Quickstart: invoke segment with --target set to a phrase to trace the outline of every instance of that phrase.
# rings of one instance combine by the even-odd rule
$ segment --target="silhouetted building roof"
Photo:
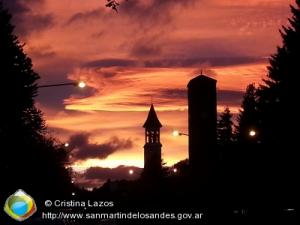
[[[205,84],[206,80],[208,82],[216,82],[214,83],[218,82],[214,79],[204,75],[200,75],[190,80],[187,86],[190,88],[195,84],[199,84],[199,81],[202,85],[204,81]]]
[[[147,118],[146,121],[143,126],[145,128],[158,128],[162,127],[162,125],[159,120],[155,111],[153,104],[151,104],[151,107]]]

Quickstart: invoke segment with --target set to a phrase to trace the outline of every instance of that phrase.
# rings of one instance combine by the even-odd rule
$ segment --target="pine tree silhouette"
[[[233,141],[233,125],[232,116],[233,116],[228,107],[227,106],[221,114],[220,113],[220,118],[217,123],[217,140],[219,145],[224,146],[229,146]]]
[[[298,85],[298,78],[300,71],[299,61],[300,57],[300,1],[296,0],[297,7],[291,6],[291,11],[293,15],[291,19],[289,19],[290,25],[287,27],[283,27],[280,32],[283,40],[283,44],[281,47],[277,47],[277,51],[270,59],[270,64],[268,67],[267,79],[264,80],[264,85],[261,86],[259,92],[259,108],[262,114],[262,141],[267,144],[276,146],[281,145],[287,146],[288,145],[292,146],[297,143],[297,134],[293,131],[299,129],[299,125],[298,114],[295,109],[295,105],[299,100],[299,93],[297,89]]]
[[[292,17],[289,20],[289,26],[283,26],[280,32],[283,42],[282,46],[277,47],[277,52],[270,57],[267,78],[257,92],[258,96],[258,108],[260,116],[260,139],[262,143],[268,151],[269,156],[270,166],[276,175],[273,176],[277,181],[277,185],[281,188],[280,192],[284,201],[295,199],[296,188],[299,188],[296,181],[300,171],[299,164],[298,142],[299,126],[299,114],[296,106],[299,101],[299,89],[298,91],[300,68],[299,64],[300,54],[300,0],[296,0],[296,6],[291,6]]]
[[[250,84],[247,88],[243,100],[238,118],[238,124],[236,128],[236,133],[235,135],[238,143],[243,145],[253,143],[257,143],[257,138],[253,136],[258,136],[259,117],[257,109],[257,90],[254,84]],[[251,136],[253,131],[254,133],[255,131],[255,135]]]
[[[1,145],[0,160],[0,175],[2,182],[0,188],[3,195],[7,197],[6,193],[11,193],[21,188],[32,194],[37,194],[36,198],[41,197],[43,193],[51,197],[49,193],[56,193],[61,192],[69,187],[70,181],[69,174],[64,165],[67,160],[67,155],[65,151],[55,144],[54,140],[46,136],[46,127],[40,110],[35,107],[34,97],[37,95],[37,82],[39,75],[33,71],[31,59],[24,53],[23,48],[24,45],[19,42],[17,36],[13,34],[14,28],[10,22],[11,16],[3,7],[0,1],[0,64],[1,84],[0,93],[1,99],[0,122],[0,141]]]

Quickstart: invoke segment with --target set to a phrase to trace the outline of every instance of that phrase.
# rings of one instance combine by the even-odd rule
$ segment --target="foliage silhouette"
[[[105,6],[112,9],[113,10],[117,12],[118,12],[118,8],[120,4],[118,1],[114,0],[107,0],[107,2]]]
[[[238,125],[236,128],[236,138],[239,144],[248,144],[253,143],[257,140],[252,136],[251,137],[250,132],[254,131],[256,136],[258,131],[257,132],[259,118],[257,108],[257,90],[254,84],[250,84],[247,88],[243,100],[238,118]]]
[[[299,101],[298,82],[298,75],[300,72],[299,62],[300,54],[300,1],[296,0],[297,7],[291,6],[291,11],[293,15],[289,20],[290,25],[286,27],[284,26],[280,32],[283,42],[282,46],[277,47],[277,52],[271,56],[270,61],[269,59],[270,65],[268,67],[267,79],[264,80],[264,84],[260,86],[258,93],[259,109],[262,119],[262,142],[271,145],[288,145],[292,146],[298,142],[295,130],[299,129],[299,124],[298,120],[295,120],[298,116],[293,104]]]
[[[0,174],[2,182],[1,189],[1,199],[13,193],[18,189],[22,188],[37,199],[45,197],[48,198],[57,194],[63,194],[72,188],[70,180],[69,172],[65,167],[68,158],[65,150],[53,139],[48,136],[44,120],[41,111],[36,108],[34,99],[37,95],[38,88],[36,83],[39,78],[38,74],[33,71],[31,59],[23,52],[24,44],[20,43],[17,36],[14,33],[14,27],[11,23],[11,15],[4,8],[0,1],[0,67],[1,81],[2,85],[0,89],[1,103],[2,105],[0,113],[0,141],[1,145]]]
[[[257,92],[258,109],[260,120],[259,135],[259,139],[262,145],[267,147],[267,153],[269,157],[269,167],[273,170],[273,174],[274,185],[277,185],[280,190],[281,196],[283,202],[294,202],[297,195],[297,190],[299,186],[296,181],[300,171],[299,164],[298,142],[299,116],[295,104],[299,101],[298,78],[300,71],[299,63],[300,53],[300,1],[296,0],[296,6],[291,6],[292,17],[289,20],[289,26],[283,26],[280,32],[283,41],[282,46],[277,47],[277,52],[270,57],[269,61],[270,65],[268,67],[267,79],[264,80],[264,84],[260,86]]]
[[[232,116],[233,116],[228,107],[227,106],[221,114],[220,113],[220,118],[217,123],[217,140],[219,145],[223,146],[227,146],[233,143],[233,125]]]

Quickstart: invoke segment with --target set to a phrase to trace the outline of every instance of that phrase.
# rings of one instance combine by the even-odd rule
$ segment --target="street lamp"
[[[82,81],[81,81],[78,83],[78,87],[81,88],[85,88],[86,87],[86,83]]]
[[[83,81],[79,81],[81,82],[74,82],[60,83],[56,84],[42,85],[38,85],[37,88],[46,88],[51,87],[66,86],[78,86],[80,88],[84,88],[86,87],[86,83]]]
[[[175,130],[172,132],[173,136],[177,137],[178,136],[190,136],[188,134],[177,131],[179,130]]]
[[[69,143],[67,141],[64,145],[66,148],[69,147]]]
[[[254,130],[250,130],[249,132],[249,136],[252,137],[256,136],[256,131]]]

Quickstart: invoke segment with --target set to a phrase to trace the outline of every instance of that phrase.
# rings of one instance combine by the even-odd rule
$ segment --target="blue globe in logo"
[[[16,214],[19,216],[24,216],[28,211],[28,204],[26,202],[22,201],[16,201],[18,202],[14,202],[11,207],[11,210]]]

